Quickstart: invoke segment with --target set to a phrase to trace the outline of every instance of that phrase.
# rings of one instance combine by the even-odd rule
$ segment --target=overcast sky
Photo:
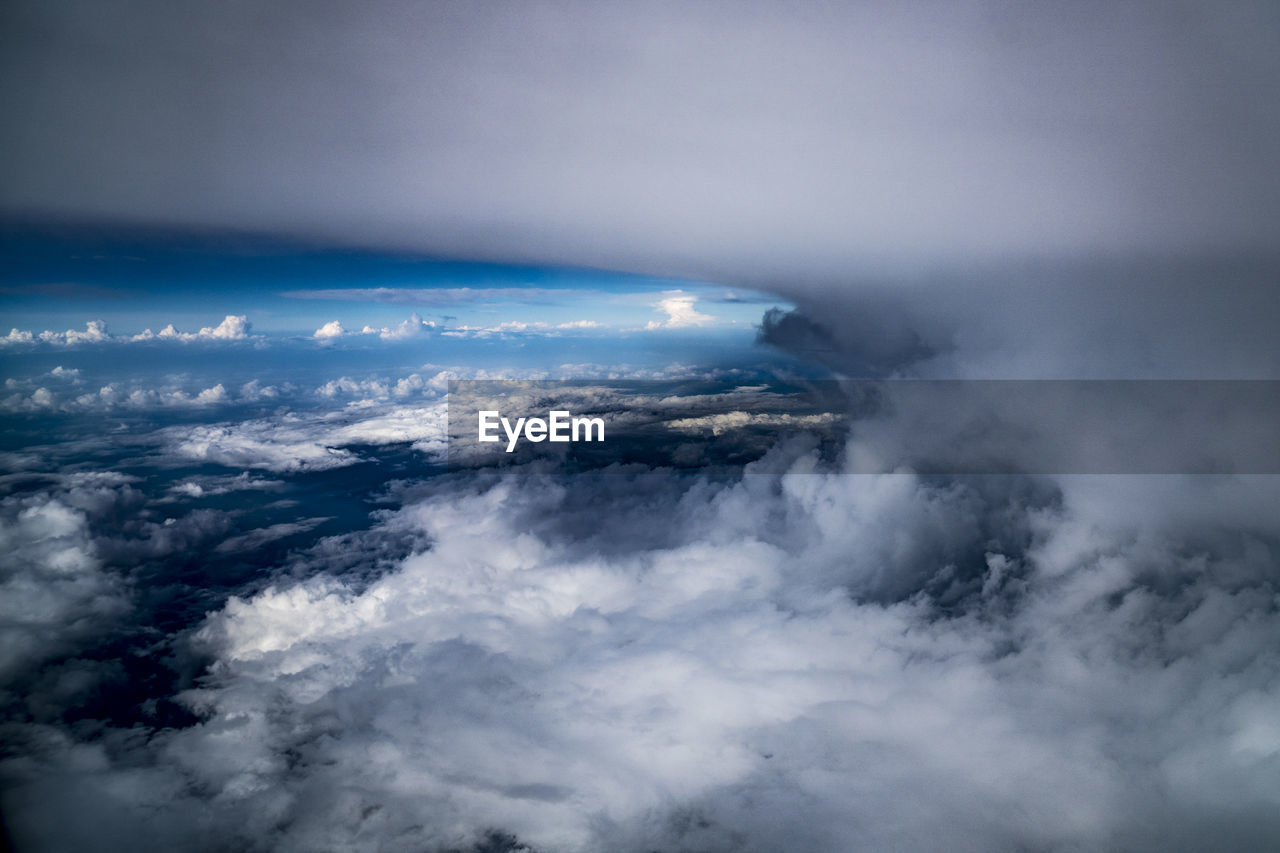
[[[1272,3],[697,3],[367,3],[19,2],[3,8],[3,206],[4,210],[269,230],[350,243],[420,249],[451,256],[559,262],[724,279],[831,279],[880,265],[1038,254],[1270,248],[1280,225],[1280,10]]]

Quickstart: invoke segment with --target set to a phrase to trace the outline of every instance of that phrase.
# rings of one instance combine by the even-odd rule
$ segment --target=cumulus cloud
[[[425,321],[415,311],[409,318],[392,327],[375,328],[367,325],[361,329],[361,334],[368,335],[377,334],[381,339],[389,341],[400,341],[425,338],[436,329],[435,321]]]
[[[154,334],[149,328],[131,338],[134,341],[163,340],[174,340],[187,342],[196,341],[222,341],[243,340],[249,337],[250,323],[245,315],[227,315],[221,323],[216,326],[202,328],[196,332],[179,332],[171,323]]]
[[[37,342],[61,346],[114,342],[175,341],[238,341],[248,339],[251,325],[245,315],[228,315],[216,326],[204,327],[196,332],[180,332],[171,323],[156,333],[149,328],[140,333],[130,336],[112,335],[102,320],[87,321],[85,331],[71,330],[60,332],[48,330],[36,333],[14,329],[6,336],[0,339],[0,345],[33,344]]]
[[[849,476],[824,468],[799,441],[728,482],[656,472],[636,476],[491,478],[422,487],[391,526],[419,531],[417,550],[372,581],[327,574],[278,584],[211,613],[194,640],[217,660],[207,681],[181,697],[204,721],[136,744],[104,742],[67,797],[89,801],[132,783],[113,825],[157,847],[193,841],[196,824],[222,844],[293,850],[375,844],[389,850],[466,849],[496,830],[540,850],[744,849],[936,849],[938,837],[959,850],[1072,847],[1195,850],[1214,843],[1257,849],[1280,836],[1274,768],[1280,745],[1265,710],[1280,696],[1271,650],[1280,638],[1274,584],[1275,518],[1260,509],[1276,496],[1276,478],[1094,478],[926,481],[909,475]],[[17,786],[18,831],[57,839],[75,830],[52,823],[54,771]],[[72,746],[46,743],[38,759],[54,769],[74,761]]]
[[[316,389],[315,393],[322,398],[353,397],[362,404],[369,402],[423,395],[436,398],[447,391],[449,379],[454,377],[454,373],[449,371],[436,371],[433,375],[427,376],[414,372],[395,380],[374,376],[357,380],[347,376],[328,381]]]
[[[242,384],[239,394],[242,400],[253,402],[279,398],[282,393],[282,388],[272,385],[264,385],[258,378]],[[286,382],[283,391],[291,390],[290,384]]]
[[[25,344],[32,343],[35,339],[32,333],[29,331],[13,328],[5,337],[0,340],[4,345]]]
[[[90,320],[83,331],[71,329],[61,332],[48,330],[37,333],[13,328],[8,335],[0,339],[0,345],[14,345],[31,344],[37,342],[66,346],[107,341],[112,339],[104,322],[100,320]]]
[[[220,382],[219,384],[203,390],[196,395],[194,402],[198,405],[209,405],[228,402],[230,398],[224,386]]]
[[[0,545],[7,555],[0,581],[0,650],[0,683],[6,683],[18,672],[41,660],[62,653],[119,617],[128,609],[127,588],[104,571],[88,534],[84,512],[55,499],[38,499],[21,501],[6,500],[0,534]]]
[[[104,472],[56,476],[52,487],[10,495],[0,500],[0,548],[6,555],[0,573],[0,702],[6,705],[15,698],[9,694],[17,675],[29,673],[42,662],[73,650],[115,624],[131,607],[129,583],[107,569],[100,543],[91,532],[90,521],[136,502],[138,494],[131,487],[134,477]]]
[[[339,321],[335,320],[326,323],[316,330],[313,337],[319,340],[329,340],[343,336],[346,332],[342,325]]]
[[[695,326],[703,326],[715,322],[715,317],[697,311],[694,306],[697,301],[697,296],[677,290],[664,292],[664,298],[655,304],[656,308],[667,315],[666,321],[651,321],[646,325],[645,329],[676,328]]]
[[[193,392],[171,386],[162,388],[127,386],[121,383],[112,382],[99,388],[96,392],[66,394],[43,387],[37,388],[28,395],[17,393],[0,400],[0,410],[12,412],[42,412],[55,411],[68,413],[123,410],[142,410],[222,406],[236,401],[221,383]],[[239,400],[253,401],[277,397],[277,390],[270,386],[262,387],[255,381],[243,386]]]

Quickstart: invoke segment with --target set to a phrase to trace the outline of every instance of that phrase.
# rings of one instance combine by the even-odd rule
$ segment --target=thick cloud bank
[[[910,475],[851,476],[824,469],[800,440],[726,481],[661,473],[435,480],[403,492],[404,505],[369,534],[420,543],[373,581],[330,572],[277,584],[212,612],[186,643],[213,659],[207,678],[179,697],[202,721],[177,731],[109,730],[90,743],[33,723],[9,728],[26,755],[5,764],[14,837],[63,848],[93,841],[96,849],[470,850],[511,838],[536,850],[766,850],[1261,849],[1280,840],[1280,736],[1272,713],[1279,699],[1277,569],[1276,478],[1132,477],[926,481]]]
[[[760,273],[777,284],[817,272],[844,273],[870,262],[1068,252],[1272,248],[1280,221],[1276,136],[1280,123],[1276,9],[1267,2],[1086,4],[1065,8],[995,2],[813,3],[742,2],[606,4],[564,0],[535,4],[384,1],[366,4],[137,2],[116,13],[91,2],[5,4],[3,26],[10,36],[0,88],[6,121],[0,140],[6,155],[3,210],[285,232],[466,257],[537,260],[735,280]]]

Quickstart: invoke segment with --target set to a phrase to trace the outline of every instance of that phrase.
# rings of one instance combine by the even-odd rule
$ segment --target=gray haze
[[[178,3],[10,2],[2,10],[3,207],[6,211],[271,230],[342,242],[413,248],[455,256],[545,261],[763,283],[786,291],[825,290],[867,270],[1019,255],[1160,253],[1271,248],[1280,227],[1280,10],[1272,3],[802,3]]]

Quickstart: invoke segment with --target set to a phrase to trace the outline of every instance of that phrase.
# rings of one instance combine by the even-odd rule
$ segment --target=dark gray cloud
[[[1270,2],[1079,4],[1054,9],[1002,2],[873,4],[491,2],[210,4],[138,1],[106,11],[95,2],[5,3],[0,100],[4,211],[271,231],[333,242],[409,249],[456,257],[558,263],[700,278],[785,295],[855,363],[895,338],[892,366],[916,337],[935,357],[914,368],[928,375],[1271,377],[1280,374],[1280,350],[1269,324],[1280,310],[1280,262],[1266,257],[1280,237],[1280,14]]]
[[[1166,378],[1280,378],[1280,341],[1272,332],[1273,319],[1280,315],[1280,257],[1260,255],[1202,257],[1176,255],[1162,258],[1104,258],[958,266],[910,275],[810,279],[785,285],[797,306],[793,314],[765,318],[762,339],[849,376],[875,376],[889,373],[923,377],[1065,379]]]
[[[926,344],[904,316],[904,312],[891,306],[877,306],[872,299],[860,300],[856,314],[839,316],[828,315],[821,321],[811,319],[799,310],[769,309],[762,318],[759,336],[760,343],[771,345],[824,365],[844,375],[867,377],[878,377],[898,374],[935,354],[935,350]]]
[[[473,257],[543,260],[784,284],[797,274],[843,274],[879,263],[1027,253],[1270,247],[1280,220],[1280,170],[1274,140],[1280,128],[1280,60],[1274,50],[1280,19],[1273,3],[1084,3],[1052,8],[998,2],[877,4],[491,2],[257,3],[135,2],[107,8],[85,2],[4,4],[4,208],[270,230]]]

